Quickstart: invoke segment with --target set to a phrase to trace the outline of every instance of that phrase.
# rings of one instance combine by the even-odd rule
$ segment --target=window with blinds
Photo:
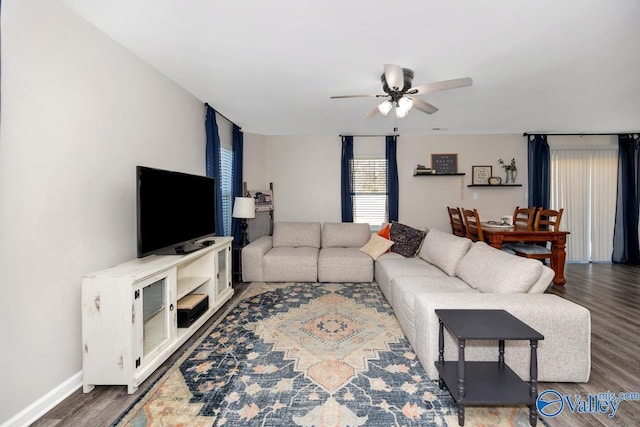
[[[233,151],[221,146],[220,151],[220,177],[221,179],[220,186],[222,202],[222,211],[224,235],[227,236],[231,235],[232,206],[233,198],[233,190],[232,186],[233,178]]]
[[[367,223],[374,226],[388,222],[388,204],[387,181],[387,163],[385,159],[353,159],[351,171],[352,175],[353,221],[356,223]]]

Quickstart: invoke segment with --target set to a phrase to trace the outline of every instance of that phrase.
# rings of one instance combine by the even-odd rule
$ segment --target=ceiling
[[[399,1],[357,0],[219,0],[62,0],[68,7],[202,101],[207,103],[246,131],[266,135],[325,134],[390,134],[397,125],[399,134],[462,133],[596,133],[640,131],[640,2],[636,0],[421,0]],[[374,98],[329,99],[333,95],[382,93],[380,78],[385,62],[414,70],[414,85],[467,76],[473,78],[473,86],[419,96],[441,110],[431,116],[413,109],[405,119],[377,115],[369,120],[363,117],[381,101]]]

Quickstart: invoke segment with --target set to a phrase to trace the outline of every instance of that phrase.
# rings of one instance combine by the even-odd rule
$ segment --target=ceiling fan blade
[[[374,117],[375,115],[379,113],[378,107],[377,106],[363,117],[366,118],[366,119]]]
[[[330,99],[337,99],[350,98],[369,97],[380,97],[387,96],[387,95],[367,94],[362,94],[360,95],[347,95],[331,96]]]
[[[413,107],[428,114],[432,114],[438,111],[438,108],[426,102],[416,98],[411,98],[413,102]]]
[[[407,93],[414,95],[420,95],[437,91],[451,89],[468,86],[471,86],[473,82],[471,78],[465,77],[466,78],[461,78],[430,83],[425,85],[417,86],[410,89]]]
[[[404,86],[404,74],[403,69],[399,65],[389,64],[384,64],[384,73],[387,84],[392,90],[402,90]]]

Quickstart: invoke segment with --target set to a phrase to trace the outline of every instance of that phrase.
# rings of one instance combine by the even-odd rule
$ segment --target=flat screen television
[[[216,187],[214,178],[141,166],[136,166],[137,184],[137,254],[139,258],[154,254],[182,254],[194,251],[207,245],[210,241],[201,241],[207,237],[215,235],[215,205]]]

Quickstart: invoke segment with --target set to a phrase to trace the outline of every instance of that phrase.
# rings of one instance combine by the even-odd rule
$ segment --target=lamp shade
[[[236,197],[234,203],[232,215],[235,218],[255,218],[255,202],[254,198],[250,197]]]
[[[411,98],[405,97],[403,97],[398,100],[396,108],[396,117],[399,118],[403,118],[406,116],[413,106],[413,102]]]
[[[379,112],[385,116],[388,114],[391,109],[392,109],[393,105],[389,100],[387,100],[379,104],[377,108],[378,108]]]

